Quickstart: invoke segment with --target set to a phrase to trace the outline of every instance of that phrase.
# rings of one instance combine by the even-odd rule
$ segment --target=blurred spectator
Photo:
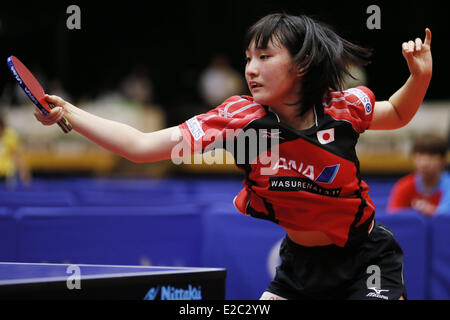
[[[219,105],[226,99],[233,95],[237,95],[245,93],[245,82],[238,72],[235,71],[231,66],[227,57],[220,54],[214,56],[211,61],[210,66],[201,73],[199,83],[201,96],[204,101],[210,108]]]
[[[15,187],[16,179],[18,174],[21,182],[26,186],[29,186],[31,182],[31,177],[30,172],[23,158],[23,155],[20,149],[20,142],[16,133],[13,129],[7,126],[4,117],[0,112],[0,179],[6,181],[8,187],[13,188]]]
[[[153,85],[147,71],[143,65],[136,65],[133,69],[131,73],[126,77],[121,86],[122,92],[127,99],[140,104],[145,105],[150,105],[153,101]]]
[[[441,200],[448,199],[450,191],[448,187],[450,180],[450,173],[445,171],[446,163],[447,145],[447,141],[442,137],[430,134],[426,134],[417,139],[413,146],[412,154],[415,172],[408,175],[402,178],[395,184],[391,193],[387,209],[388,213],[394,213],[406,209],[413,209],[418,211],[427,216],[431,216],[436,214],[444,212],[444,204],[440,205]]]
[[[443,214],[445,213],[450,214],[450,175],[448,172],[447,174],[443,176],[443,179],[441,185],[441,190],[443,190],[443,194],[442,195],[441,200],[436,211],[436,214]]]

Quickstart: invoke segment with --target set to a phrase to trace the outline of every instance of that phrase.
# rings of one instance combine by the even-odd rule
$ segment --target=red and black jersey
[[[366,237],[372,226],[375,214],[375,207],[368,194],[369,187],[360,177],[359,163],[355,149],[359,135],[367,129],[371,122],[375,100],[373,93],[367,88],[362,86],[339,92],[332,92],[323,102],[323,106],[314,106],[315,125],[307,130],[297,130],[281,122],[276,114],[266,107],[254,102],[251,96],[233,96],[216,108],[204,114],[198,115],[180,125],[184,139],[189,143],[193,152],[203,152],[217,148],[224,148],[233,154],[236,165],[245,172],[244,187],[234,200],[234,204],[240,212],[257,218],[268,219],[287,228],[302,231],[322,231],[337,245],[344,246],[357,242]]]

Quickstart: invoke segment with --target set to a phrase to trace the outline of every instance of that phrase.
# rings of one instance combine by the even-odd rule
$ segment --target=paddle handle
[[[63,131],[64,133],[68,133],[72,130],[72,126],[69,122],[68,120],[63,117],[58,123],[58,124]],[[52,103],[48,103],[51,109],[53,109],[55,107]]]

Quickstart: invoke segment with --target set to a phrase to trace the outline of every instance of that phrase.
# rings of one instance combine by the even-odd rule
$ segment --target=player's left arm
[[[390,97],[388,101],[375,102],[372,121],[369,129],[376,130],[385,130],[401,128],[410,122],[420,106],[424,98],[430,82],[432,74],[431,35],[430,29],[426,28],[426,36],[424,42],[419,38],[414,41],[404,42],[402,45],[402,53],[407,62],[410,73],[410,76],[404,85]]]

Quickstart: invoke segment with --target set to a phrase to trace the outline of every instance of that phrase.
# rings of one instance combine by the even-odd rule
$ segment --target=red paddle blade
[[[33,75],[30,71],[19,59],[14,56],[12,56],[7,59],[8,66],[19,84],[34,104],[45,114],[49,113],[51,109],[48,103],[45,99],[45,93],[42,87],[38,81]]]

